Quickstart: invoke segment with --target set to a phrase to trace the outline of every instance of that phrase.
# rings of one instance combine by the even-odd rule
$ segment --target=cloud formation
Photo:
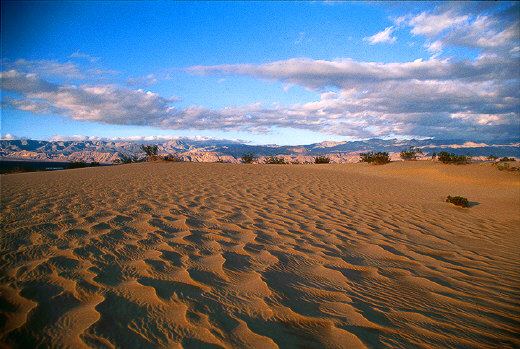
[[[394,22],[401,26],[409,26],[413,35],[424,36],[429,40],[424,45],[432,52],[441,52],[444,47],[466,47],[489,52],[506,54],[516,52],[518,55],[520,34],[520,21],[518,16],[519,4],[506,4],[506,8],[502,8],[502,4],[477,4],[469,2],[440,6],[433,11],[397,18]]]
[[[77,51],[73,53],[68,57],[71,58],[75,58],[86,59],[91,62],[99,61],[100,57],[94,57],[84,53],[81,53],[78,49]]]
[[[122,88],[115,85],[96,85],[86,84],[79,86],[54,84],[41,79],[34,74],[26,74],[13,70],[1,73],[2,85],[3,90],[18,93],[25,98],[4,98],[3,104],[18,109],[38,113],[55,113],[70,117],[76,120],[102,122],[123,125],[148,125],[160,122],[163,118],[167,117],[173,110],[170,104],[178,100],[174,97],[166,98],[152,92],[139,89],[135,90]]]
[[[47,61],[21,61],[11,69],[1,73],[2,89],[12,93],[2,101],[3,106],[35,113],[54,113],[79,120],[119,125],[144,125],[166,129],[233,130],[267,134],[275,127],[310,130],[354,138],[365,138],[391,136],[412,137],[459,138],[474,140],[499,139],[517,139],[520,131],[520,94],[519,90],[520,70],[518,17],[510,16],[507,11],[497,11],[462,14],[464,5],[442,6],[435,11],[413,14],[395,19],[395,25],[366,39],[369,43],[394,42],[393,31],[409,28],[411,34],[425,37],[427,47],[438,54],[444,47],[452,46],[477,48],[480,52],[476,59],[433,58],[401,63],[362,62],[349,59],[340,59],[332,61],[296,58],[261,64],[234,64],[211,66],[194,66],[187,69],[192,73],[203,75],[241,75],[291,85],[298,85],[321,93],[321,99],[307,103],[266,107],[258,103],[215,109],[194,105],[184,108],[177,108],[173,105],[178,99],[174,97],[167,98],[153,92],[110,84],[83,84],[79,86],[49,82],[45,74],[78,75],[74,63],[59,64]],[[149,75],[140,79],[128,80],[127,85],[153,83],[156,76]]]
[[[369,37],[365,37],[363,40],[368,42],[372,45],[376,44],[377,43],[393,43],[395,42],[397,38],[396,37],[392,37],[391,35],[394,30],[394,26],[390,26],[392,27],[388,27],[384,30],[375,34],[374,35]]]
[[[21,94],[25,98],[14,98],[3,100],[6,106],[35,113],[57,113],[78,120],[99,122],[120,125],[144,125],[166,129],[237,130],[259,133],[268,133],[273,126],[323,132],[355,138],[383,137],[388,135],[469,138],[475,139],[516,137],[518,132],[518,115],[519,95],[515,86],[501,85],[478,81],[446,81],[407,79],[387,79],[376,81],[363,81],[350,88],[344,88],[338,93],[325,91],[319,101],[267,108],[258,103],[240,106],[231,106],[221,109],[211,109],[201,106],[192,106],[182,109],[171,106],[177,99],[164,97],[148,91],[127,89],[109,85],[88,85],[76,86],[52,84],[30,74],[9,71],[2,73],[3,89]]]
[[[48,141],[98,141],[121,142],[156,142],[179,141],[185,140],[202,142],[209,141],[217,141],[229,143],[241,143],[239,144],[247,143],[247,141],[235,139],[232,140],[215,137],[197,136],[143,136],[112,137],[87,136],[83,135],[54,135]],[[7,134],[3,139],[10,140],[14,140],[19,138],[4,138],[11,135]]]

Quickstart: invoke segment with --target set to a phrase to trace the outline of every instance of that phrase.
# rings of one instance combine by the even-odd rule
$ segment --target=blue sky
[[[441,138],[474,141],[513,142],[519,139],[520,74],[519,5],[507,2],[387,2],[26,2],[2,1],[2,138],[26,137],[37,139],[96,138],[121,139],[138,136],[191,137],[197,136],[244,140],[258,144],[305,144],[327,140],[350,140],[372,138]]]

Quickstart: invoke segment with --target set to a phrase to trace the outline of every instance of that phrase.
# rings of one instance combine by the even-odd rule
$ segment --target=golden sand
[[[520,347],[520,175],[499,171],[488,164],[456,166],[422,161],[373,166],[365,164],[332,165],[248,165],[193,163],[144,163],[118,166],[1,176],[1,196],[0,343],[8,347],[131,348],[321,348],[438,347],[511,348]],[[467,196],[472,207],[465,209],[444,202],[447,195]]]

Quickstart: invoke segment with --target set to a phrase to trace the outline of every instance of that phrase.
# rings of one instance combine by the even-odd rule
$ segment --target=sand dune
[[[80,348],[298,348],[437,348],[441,347],[508,348],[520,347],[520,175],[499,171],[486,164],[454,166],[424,161],[372,166],[365,164],[333,165],[247,165],[191,163],[144,163],[118,166],[1,176],[1,220],[0,343],[13,348],[59,347]],[[446,195],[465,195],[473,206],[466,210],[444,202]]]

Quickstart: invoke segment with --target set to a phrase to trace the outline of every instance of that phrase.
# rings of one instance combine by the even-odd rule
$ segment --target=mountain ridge
[[[358,141],[326,141],[304,145],[279,146],[269,145],[252,145],[235,141],[217,140],[202,140],[180,139],[179,140],[157,141],[152,143],[157,144],[159,155],[174,154],[184,161],[205,162],[214,162],[221,161],[238,163],[243,153],[252,152],[258,157],[273,156],[282,156],[291,161],[312,162],[315,156],[328,156],[332,162],[358,162],[360,153],[370,151],[387,151],[394,160],[399,159],[399,152],[407,147],[412,146],[420,148],[424,153],[423,158],[430,158],[433,152],[447,151],[459,154],[470,155],[477,159],[483,159],[489,155],[515,157],[520,157],[520,143],[514,143],[501,145],[455,140],[438,140],[430,139],[422,140],[374,139]],[[23,139],[19,140],[0,140],[0,159],[5,160],[73,161],[112,163],[122,155],[142,154],[140,148],[141,144],[150,142],[88,140],[84,141],[70,140],[48,141],[40,140]]]

